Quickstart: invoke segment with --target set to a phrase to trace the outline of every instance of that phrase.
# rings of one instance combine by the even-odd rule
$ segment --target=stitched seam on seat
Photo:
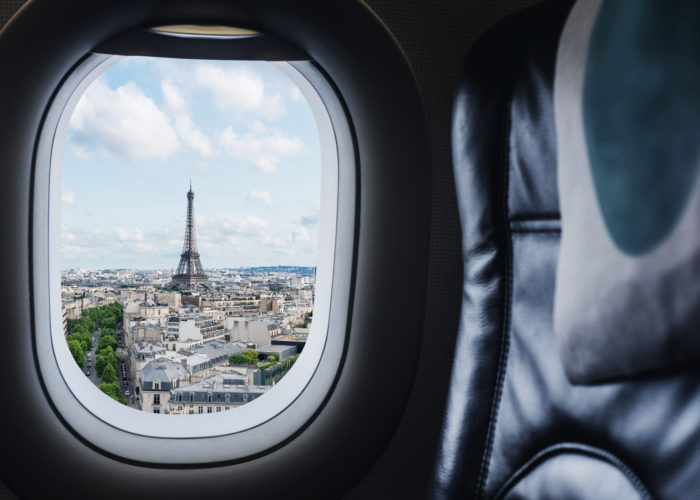
[[[502,396],[509,351],[510,331],[510,319],[512,288],[512,242],[508,217],[508,198],[510,165],[509,161],[510,145],[509,138],[511,127],[512,91],[506,107],[506,117],[502,132],[504,145],[503,149],[503,156],[500,160],[502,179],[502,187],[500,205],[501,226],[504,232],[504,286],[503,323],[501,329],[501,337],[497,378],[491,405],[491,410],[485,448],[481,463],[479,478],[477,485],[477,498],[483,498],[486,482],[488,476],[496,425]]]
[[[540,213],[538,214],[513,216],[508,218],[508,222],[518,222],[541,221],[546,221],[561,220],[561,217],[559,213],[550,213],[552,214],[544,213]]]
[[[494,498],[499,500],[505,497],[519,481],[540,464],[547,460],[551,457],[561,453],[574,452],[594,457],[607,462],[617,468],[634,486],[644,499],[651,500],[652,497],[649,491],[639,477],[628,465],[615,455],[601,448],[576,442],[562,442],[547,447],[543,449],[530,458],[527,462],[513,473],[498,490]]]
[[[551,219],[531,219],[527,220],[509,220],[509,227],[511,234],[515,233],[530,232],[561,232],[561,223],[559,220]]]
[[[560,234],[562,230],[558,229],[517,229],[511,228],[510,231],[511,235],[513,233],[523,234],[524,232],[525,234],[530,233],[543,233]]]

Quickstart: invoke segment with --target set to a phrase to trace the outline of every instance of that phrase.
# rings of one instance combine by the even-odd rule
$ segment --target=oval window
[[[112,64],[85,89],[70,117],[62,160],[61,193],[61,293],[63,328],[71,355],[88,380],[108,396],[129,407],[157,414],[196,414],[202,402],[233,409],[266,394],[291,370],[306,344],[313,316],[321,177],[319,134],[312,110],[297,86],[281,70],[266,62],[214,61],[129,57]],[[194,403],[181,405],[181,393],[195,394]]]

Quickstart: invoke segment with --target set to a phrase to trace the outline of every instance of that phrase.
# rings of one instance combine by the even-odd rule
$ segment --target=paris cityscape
[[[263,61],[208,61],[129,57],[118,60],[89,85],[74,109],[67,132],[61,176],[61,285],[63,330],[69,351],[85,377],[113,400],[144,412],[166,414],[205,414],[226,411],[257,399],[273,388],[292,369],[305,346],[313,316],[321,177],[320,144],[314,115],[298,87],[278,68]]]
[[[61,276],[62,313],[63,328],[71,355],[90,381],[108,396],[121,403],[146,412],[169,414],[200,414],[227,411],[252,401],[266,393],[288,373],[303,350],[312,323],[315,282],[315,267],[291,266],[241,267],[204,270],[197,247],[194,208],[194,193],[191,187],[187,194],[184,242],[178,268],[149,270],[124,269],[87,270],[76,268],[64,270]]]

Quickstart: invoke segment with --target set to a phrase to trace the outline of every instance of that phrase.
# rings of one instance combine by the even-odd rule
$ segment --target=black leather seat
[[[490,30],[470,51],[459,82],[454,106],[453,159],[463,234],[464,277],[462,315],[447,409],[431,498],[500,498],[555,499],[700,498],[700,372],[692,368],[614,383],[587,386],[571,384],[565,375],[556,345],[552,322],[554,286],[560,231],[552,87],[558,40],[573,2],[558,0],[519,12]]]

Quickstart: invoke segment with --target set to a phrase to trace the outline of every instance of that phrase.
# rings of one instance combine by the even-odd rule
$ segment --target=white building
[[[170,396],[170,391],[178,388],[189,383],[190,377],[188,372],[182,364],[164,359],[149,361],[140,372],[139,377],[139,383],[141,395],[141,410],[154,413],[168,413],[168,400]]]
[[[197,383],[177,388],[170,391],[168,403],[168,411],[172,414],[193,414],[216,413],[240,406],[256,399],[269,390],[271,386],[257,386],[249,385],[246,377],[233,373],[215,375]]]
[[[206,343],[216,340],[223,339],[225,333],[224,324],[221,320],[204,316],[192,316],[188,317],[172,316],[168,320],[164,340],[167,348],[174,351],[185,350],[204,345]]]
[[[227,317],[224,322],[226,330],[230,332],[230,336],[231,341],[247,341],[255,344],[257,348],[265,347],[270,344],[272,338],[284,333],[284,329],[280,323],[263,318],[253,318]]]

